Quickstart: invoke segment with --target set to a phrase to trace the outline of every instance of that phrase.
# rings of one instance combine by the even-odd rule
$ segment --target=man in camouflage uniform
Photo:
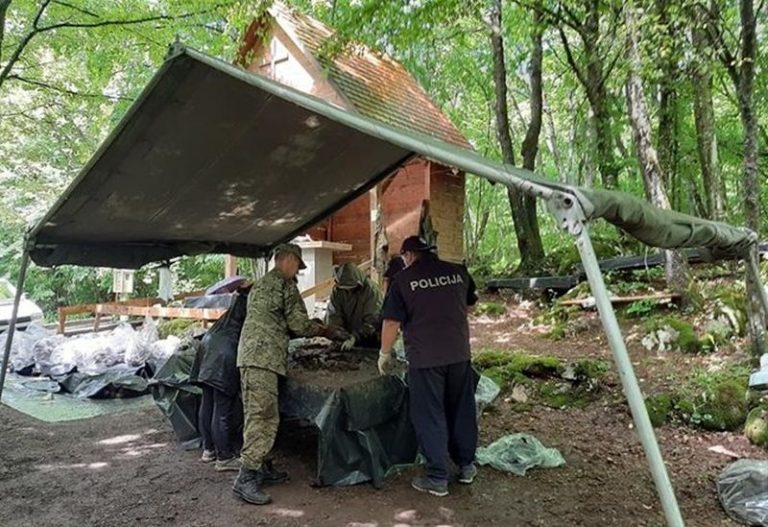
[[[381,291],[354,263],[347,263],[338,267],[335,272],[335,285],[330,297],[326,322],[331,326],[337,326],[343,328],[352,335],[342,343],[341,349],[348,350],[355,346],[368,347],[378,349],[380,342],[380,314],[382,302]]]
[[[310,320],[296,284],[296,276],[299,270],[306,267],[301,257],[301,248],[294,244],[282,244],[275,249],[275,267],[254,284],[249,294],[247,311],[238,346],[237,365],[240,370],[244,416],[243,443],[241,454],[242,467],[233,487],[234,493],[246,502],[261,505],[271,502],[271,497],[262,491],[263,484],[284,482],[288,474],[273,469],[271,463],[266,459],[273,446],[279,423],[278,400],[278,376],[285,376],[289,336],[309,337],[320,336],[344,340],[349,336]]]

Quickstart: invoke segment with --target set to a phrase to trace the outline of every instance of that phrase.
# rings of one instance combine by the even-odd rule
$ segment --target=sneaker
[[[265,461],[262,466],[261,471],[263,478],[263,482],[265,485],[274,484],[278,484],[287,481],[288,477],[288,473],[283,471],[278,470],[273,467],[272,461]]]
[[[447,481],[440,481],[427,477],[417,477],[412,480],[412,487],[421,492],[426,492],[434,496],[443,497],[449,495]]]
[[[458,480],[459,483],[468,485],[473,483],[477,475],[477,470],[474,464],[470,464],[460,468]]]
[[[234,483],[233,488],[233,493],[248,503],[259,505],[265,505],[271,502],[271,497],[262,490],[263,477],[260,471],[249,470],[243,467],[240,471]]]
[[[241,467],[241,463],[240,458],[234,457],[228,459],[222,460],[217,460],[215,463],[215,467],[216,471],[239,471]]]
[[[204,449],[200,458],[203,463],[210,463],[216,461],[216,453],[214,450],[210,450]]]

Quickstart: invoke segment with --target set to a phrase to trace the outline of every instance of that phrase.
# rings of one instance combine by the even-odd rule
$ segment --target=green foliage
[[[645,398],[646,408],[651,422],[654,427],[658,427],[664,425],[671,419],[674,406],[674,401],[671,395],[664,393]]]
[[[646,331],[651,332],[670,329],[678,335],[671,343],[674,348],[686,353],[694,354],[703,351],[711,351],[711,347],[699,338],[692,324],[677,317],[670,316],[668,317],[651,319],[645,325]]]
[[[583,358],[576,361],[573,365],[573,369],[577,382],[582,383],[591,383],[595,381],[599,381],[607,372],[609,369],[609,363],[603,360],[586,358]]]
[[[489,302],[479,302],[474,308],[474,313],[477,315],[485,315],[493,317],[498,317],[504,315],[506,312],[506,307],[503,303]]]
[[[658,301],[651,299],[645,299],[633,302],[625,308],[624,312],[627,316],[635,318],[646,318],[659,306]]]
[[[531,355],[521,352],[488,349],[480,351],[473,359],[474,365],[503,388],[513,384],[520,384],[527,387],[532,396],[540,403],[553,408],[583,407],[595,400],[600,390],[600,382],[609,368],[605,361],[590,359],[582,359],[567,367],[556,357]]]
[[[744,434],[751,443],[763,447],[768,447],[768,412],[766,408],[758,407],[751,410],[747,416],[745,421]]]
[[[563,367],[561,361],[555,357],[530,355],[523,352],[489,349],[485,349],[476,354],[473,358],[473,364],[486,375],[503,387],[511,382],[525,383],[530,378],[545,378],[559,375]]]
[[[676,400],[676,410],[685,421],[692,425],[709,430],[734,430],[742,426],[745,422],[748,410],[747,385],[749,373],[749,368],[744,366],[734,366],[730,368],[715,372],[699,371],[679,390]]]
[[[573,333],[570,323],[580,315],[580,308],[577,306],[565,306],[556,302],[549,310],[543,311],[534,319],[534,323],[538,325],[550,325],[550,330],[544,335],[548,338],[555,341],[562,340]]]
[[[0,275],[15,277],[26,223],[39,217],[62,192],[122,116],[161,63],[169,45],[178,35],[182,42],[231,62],[238,48],[243,28],[271,2],[254,0],[122,0],[118,2],[71,0],[49,3],[38,26],[66,25],[57,29],[34,34],[6,80],[0,80],[0,256]],[[390,53],[408,69],[482,156],[501,159],[494,126],[493,58],[489,44],[486,3],[475,0],[382,1],[378,0],[291,0],[286,2],[338,29],[338,38],[326,46],[329,57],[345,48],[351,39]],[[565,58],[561,32],[571,43],[575,64],[584,73],[588,64],[603,69],[609,142],[617,152],[620,189],[644,197],[643,184],[631,139],[623,93],[627,67],[622,26],[615,1],[568,5],[575,14],[571,24],[592,19],[585,10],[594,4],[597,54],[590,57],[579,43],[585,41],[561,18],[550,19],[544,34],[544,89],[546,108],[536,171],[543,178],[589,186],[600,186],[594,115],[577,74]],[[674,82],[676,105],[674,133],[675,166],[665,178],[673,208],[698,214],[703,188],[694,120],[692,70],[701,68],[713,74],[715,90],[713,102],[717,124],[718,162],[726,192],[726,220],[737,223],[743,220],[741,183],[743,139],[736,95],[729,74],[712,50],[703,54],[691,46],[686,28],[699,21],[688,3],[667,2],[669,14],[664,20],[649,0],[637,4],[646,11],[641,30],[642,77],[655,90],[668,76],[663,64],[670,61],[680,67]],[[465,233],[467,262],[480,278],[511,273],[520,261],[505,188],[471,176],[466,181]],[[510,109],[509,128],[517,151],[529,122],[531,13],[526,3],[505,2],[501,32],[505,42]],[[30,271],[28,293],[51,313],[57,305],[108,299],[108,278],[100,270],[34,270]],[[580,261],[572,236],[559,232],[550,216],[541,213],[539,222],[550,272],[574,272]],[[11,1],[1,47],[4,62],[33,30],[32,24],[41,2]],[[643,247],[599,221],[590,228],[599,258],[642,253]],[[194,290],[215,281],[214,263],[204,258],[179,263],[180,290]],[[759,128],[766,128],[768,54],[757,54],[754,101]],[[726,45],[737,50],[739,8],[729,5],[721,9]],[[156,290],[156,273],[150,268],[137,273],[137,295],[152,296]],[[741,313],[744,303],[725,302],[722,312],[737,321],[740,335],[745,327]],[[625,285],[610,284],[616,294],[643,290],[634,280]],[[644,304],[629,307],[632,315],[645,316],[651,306]],[[660,97],[647,97],[651,115],[658,114]],[[552,337],[563,338],[569,329],[563,323],[553,327]],[[757,41],[764,41],[766,26],[759,23]]]
[[[184,319],[173,319],[171,320],[164,320],[158,324],[158,334],[160,339],[164,339],[171,335],[179,337],[182,337],[194,332],[197,328],[202,328],[202,325],[200,321]]]

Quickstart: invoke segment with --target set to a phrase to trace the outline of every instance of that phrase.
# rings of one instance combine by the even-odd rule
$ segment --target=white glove
[[[343,351],[348,351],[353,348],[356,342],[356,338],[354,336],[350,336],[349,338],[345,340],[341,343],[340,348]]]
[[[380,350],[378,361],[378,368],[380,375],[388,375],[391,368],[393,359],[391,352],[384,354]]]

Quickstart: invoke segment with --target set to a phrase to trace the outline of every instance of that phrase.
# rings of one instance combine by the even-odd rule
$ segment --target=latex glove
[[[388,375],[392,365],[393,360],[392,353],[382,354],[380,350],[378,361],[378,369],[381,376]]]
[[[345,340],[341,343],[340,348],[343,351],[347,351],[351,350],[354,346],[356,342],[356,338],[353,336],[351,336]]]

